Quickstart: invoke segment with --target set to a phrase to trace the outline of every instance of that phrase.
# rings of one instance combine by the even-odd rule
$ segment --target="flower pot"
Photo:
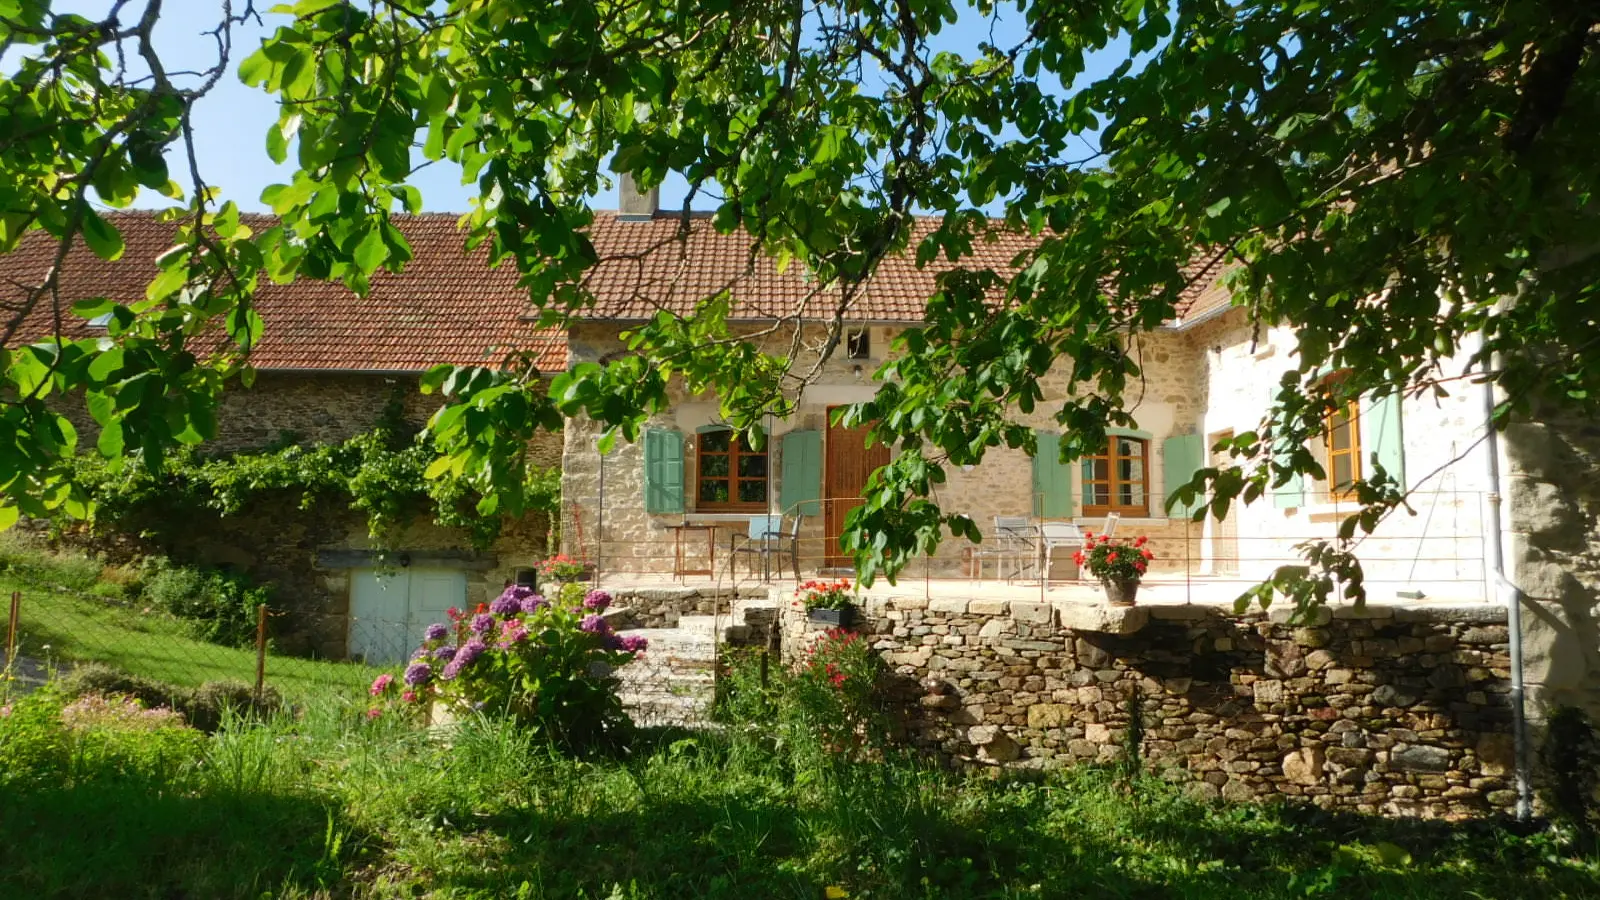
[[[847,627],[855,622],[855,607],[846,607],[841,609],[819,608],[812,608],[807,611],[808,619],[813,622],[841,627]]]
[[[1135,599],[1139,586],[1139,581],[1132,579],[1123,580],[1119,579],[1106,579],[1102,581],[1109,604],[1115,606],[1135,606]]]

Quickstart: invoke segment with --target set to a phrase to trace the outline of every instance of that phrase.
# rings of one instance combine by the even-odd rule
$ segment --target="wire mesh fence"
[[[1222,520],[1095,510],[1092,515],[1047,517],[1022,509],[969,514],[983,537],[979,542],[947,537],[936,552],[906,560],[897,577],[898,591],[921,585],[930,594],[967,583],[1046,593],[1093,586],[1072,560],[1086,533],[1145,538],[1154,556],[1146,584],[1167,594],[1179,589],[1187,600],[1231,599],[1284,566],[1305,564],[1300,546],[1311,541],[1331,541],[1359,506],[1332,497],[1310,495],[1296,507],[1283,508],[1265,499]],[[658,581],[715,585],[781,584],[854,572],[854,559],[839,541],[849,512],[862,503],[858,497],[819,500],[783,513],[715,510],[666,515],[612,501],[602,508],[575,511],[585,524],[569,533],[569,552],[585,561],[596,579],[605,584]],[[1371,596],[1473,600],[1485,597],[1487,494],[1473,491],[1414,492],[1409,499],[1412,514],[1397,510],[1355,546]]]
[[[95,664],[175,692],[225,688],[231,696],[297,703],[319,697],[341,697],[360,702],[377,675],[394,672],[410,659],[430,622],[419,619],[402,621],[310,612],[269,611],[262,606],[253,640],[222,644],[197,637],[198,624],[138,604],[62,589],[29,588],[11,593],[0,655],[0,691],[27,691]],[[651,641],[648,649],[613,673],[626,711],[640,725],[686,725],[704,721],[711,703],[716,636],[712,629],[637,629]]]

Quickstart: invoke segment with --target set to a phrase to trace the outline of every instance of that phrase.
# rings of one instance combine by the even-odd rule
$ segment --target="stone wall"
[[[1541,718],[1557,707],[1570,706],[1585,710],[1593,721],[1600,722],[1600,424],[1585,417],[1549,414],[1540,422],[1516,422],[1503,435],[1507,572],[1512,582],[1523,591],[1524,663],[1531,718]]]
[[[417,375],[375,373],[260,371],[252,388],[233,385],[223,394],[217,417],[218,436],[202,448],[211,453],[256,450],[289,442],[307,444],[340,442],[376,427],[392,400],[400,400],[403,420],[414,429],[421,429],[441,403],[440,396],[420,394]],[[79,399],[63,404],[62,411],[80,432],[80,446],[93,446],[99,430]],[[539,466],[560,464],[562,443],[559,434],[541,433],[534,439],[533,461]]]
[[[1238,615],[1204,606],[1151,606],[1123,610],[1102,605],[904,597],[868,599],[858,629],[868,635],[894,677],[885,689],[902,701],[909,740],[948,759],[1031,768],[1049,768],[1122,757],[1134,709],[1144,732],[1139,749],[1146,765],[1196,797],[1238,800],[1285,795],[1325,807],[1395,815],[1459,817],[1509,810],[1513,805],[1507,633],[1503,609],[1495,606],[1379,606],[1323,610],[1315,625],[1292,625],[1283,613]],[[822,631],[786,604],[783,618],[785,653],[791,659]]]

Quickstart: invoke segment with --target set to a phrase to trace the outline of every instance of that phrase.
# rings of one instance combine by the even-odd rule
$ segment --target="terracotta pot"
[[[1116,579],[1106,579],[1102,581],[1109,604],[1115,606],[1134,606],[1136,596],[1139,586],[1139,581],[1135,579],[1120,580]]]

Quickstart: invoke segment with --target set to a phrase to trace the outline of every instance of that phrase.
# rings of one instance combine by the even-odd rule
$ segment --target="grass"
[[[583,761],[553,756],[531,736],[494,720],[472,720],[445,736],[390,720],[366,721],[358,707],[328,702],[261,726],[237,724],[213,735],[197,763],[165,778],[77,776],[25,789],[0,783],[0,896],[100,897],[471,898],[591,898],[597,900],[796,898],[1195,898],[1379,897],[1390,898],[1600,898],[1600,874],[1546,833],[1522,838],[1488,822],[1467,825],[1323,815],[1293,807],[1200,805],[1154,778],[1124,783],[1108,770],[1086,768],[1037,778],[966,776],[931,770],[906,759],[798,771],[772,742],[735,733],[650,733],[629,758]]]
[[[49,666],[91,661],[107,663],[129,673],[190,688],[211,681],[234,680],[254,684],[257,662],[255,650],[221,646],[191,637],[185,621],[119,598],[116,584],[101,579],[101,566],[78,555],[46,553],[8,541],[0,550],[0,590],[0,598],[9,598],[14,591],[21,594],[18,654]],[[354,690],[368,686],[378,670],[359,664],[310,660],[268,653],[265,678],[287,698],[296,699],[327,690]]]

